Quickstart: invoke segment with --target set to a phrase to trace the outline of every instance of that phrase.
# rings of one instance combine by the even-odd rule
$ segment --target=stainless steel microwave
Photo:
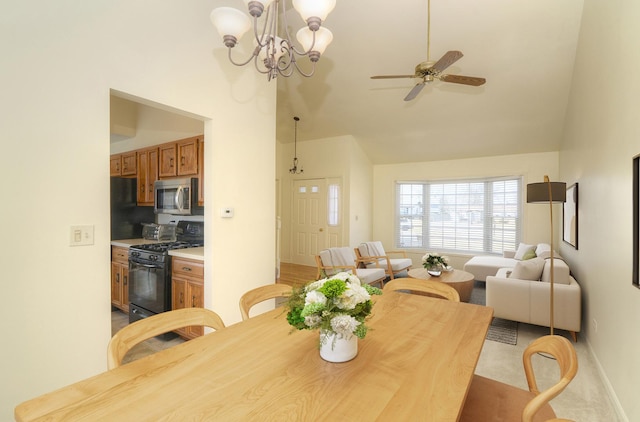
[[[154,183],[154,213],[159,214],[190,215],[203,215],[203,207],[198,207],[197,178],[177,178],[175,179],[169,179],[159,180]]]

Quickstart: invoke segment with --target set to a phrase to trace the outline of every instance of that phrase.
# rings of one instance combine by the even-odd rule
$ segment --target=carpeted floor
[[[489,340],[512,345],[516,345],[518,336],[518,323],[514,321],[498,318],[494,318],[488,332],[486,339]],[[485,296],[486,298],[485,284],[481,282],[476,282],[470,298],[470,303],[476,304],[484,306],[486,303]]]

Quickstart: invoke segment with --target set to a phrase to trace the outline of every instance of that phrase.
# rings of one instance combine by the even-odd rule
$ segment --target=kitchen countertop
[[[175,256],[195,260],[204,261],[204,247],[196,247],[192,248],[176,249],[168,251],[170,256]],[[145,244],[161,243],[156,240],[150,240],[139,238],[133,238],[135,239],[130,239],[112,240],[110,245],[115,246],[128,248],[131,246]]]
[[[175,249],[169,251],[169,255],[184,258],[202,261],[204,261],[204,247],[193,247],[195,248]]]
[[[159,243],[159,241],[155,240],[151,240],[140,238],[135,238],[133,239],[129,239],[111,240],[111,245],[114,246],[124,247],[127,248],[131,246],[143,244],[150,244]]]

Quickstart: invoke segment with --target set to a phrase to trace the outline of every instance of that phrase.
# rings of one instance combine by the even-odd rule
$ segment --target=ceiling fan
[[[416,84],[404,99],[404,101],[409,101],[415,98],[424,87],[427,82],[431,82],[436,79],[446,82],[475,86],[483,85],[486,81],[485,78],[457,75],[443,74],[442,72],[463,56],[462,52],[454,50],[446,52],[437,62],[430,61],[430,0],[426,1],[428,6],[427,21],[427,61],[419,63],[416,67],[413,75],[383,75],[371,76],[371,79],[419,78],[423,80]]]

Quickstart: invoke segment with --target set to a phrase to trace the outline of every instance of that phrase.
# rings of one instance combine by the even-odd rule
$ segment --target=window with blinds
[[[403,249],[413,248],[468,253],[501,253],[505,250],[515,250],[521,239],[522,197],[522,177],[474,180],[396,182],[396,246]]]

